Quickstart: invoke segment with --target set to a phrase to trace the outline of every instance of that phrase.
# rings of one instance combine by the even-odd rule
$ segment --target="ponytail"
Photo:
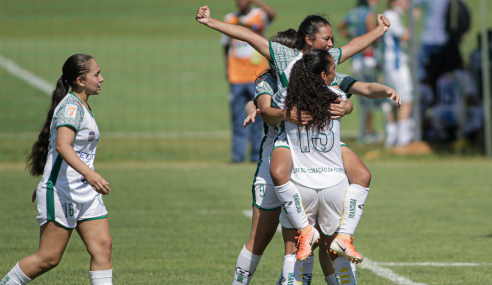
[[[290,115],[292,108],[297,107],[298,121],[301,121],[301,111],[307,111],[311,113],[314,118],[304,127],[308,129],[315,127],[320,130],[326,126],[330,122],[331,114],[328,107],[331,103],[335,102],[338,96],[327,87],[321,76],[322,71],[327,73],[334,61],[332,57],[327,51],[316,49],[305,53],[301,59],[294,64],[290,77],[286,99],[287,115]]]
[[[69,91],[69,87],[75,87],[77,77],[84,77],[90,70],[89,60],[93,58],[92,56],[83,54],[77,54],[68,58],[62,69],[63,75],[58,79],[55,90],[52,93],[51,105],[47,114],[46,120],[36,141],[33,145],[30,153],[26,159],[26,167],[32,176],[38,176],[43,174],[49,150],[49,143],[51,127],[51,122],[56,108]]]

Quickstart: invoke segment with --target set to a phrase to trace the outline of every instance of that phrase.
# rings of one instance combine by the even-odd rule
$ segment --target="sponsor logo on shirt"
[[[75,118],[77,111],[77,106],[72,104],[67,104],[65,113],[65,117],[71,118]]]
[[[91,129],[89,133],[88,140],[90,142],[92,142],[93,141],[95,137],[95,133],[93,129]]]
[[[90,161],[94,159],[95,158],[95,154],[89,153],[78,151],[76,151],[77,154],[83,161],[84,159]]]

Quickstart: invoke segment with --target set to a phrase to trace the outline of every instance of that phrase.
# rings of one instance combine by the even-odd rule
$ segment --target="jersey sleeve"
[[[58,130],[59,127],[66,126],[71,127],[77,132],[78,132],[82,124],[84,117],[84,111],[81,106],[77,104],[73,104],[67,103],[59,109],[56,114],[55,121],[55,125]]]
[[[272,96],[276,93],[277,89],[276,79],[270,74],[267,74],[261,77],[256,85],[255,96],[254,100],[256,101],[257,98],[262,95],[267,94],[271,96]]]
[[[274,42],[270,42],[270,55],[272,59],[271,62],[278,74],[282,74],[289,64],[299,55],[300,51],[296,49],[289,48],[281,44]]]
[[[336,68],[340,60],[342,55],[342,51],[341,48],[331,48],[329,51],[329,53],[333,56],[335,63],[335,68]]]
[[[358,81],[348,75],[341,73],[336,72],[336,75],[334,80],[332,84],[332,86],[338,85],[342,91],[343,91],[348,94],[349,97],[352,95],[348,93],[350,89],[355,82],[357,82]]]

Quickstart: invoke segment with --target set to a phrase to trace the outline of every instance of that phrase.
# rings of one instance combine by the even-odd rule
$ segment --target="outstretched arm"
[[[339,64],[343,62],[354,55],[362,51],[379,38],[389,29],[390,23],[388,19],[383,15],[379,14],[377,18],[378,24],[376,28],[369,32],[361,36],[357,37],[352,40],[347,44],[341,47],[342,51],[342,55]]]
[[[398,93],[392,88],[383,85],[378,83],[368,83],[357,81],[352,86],[349,90],[349,93],[366,97],[371,99],[388,98],[396,102],[400,108],[401,105],[401,99]]]
[[[258,109],[257,108],[254,102],[255,101],[250,101],[246,104],[245,109],[246,118],[243,123],[243,128],[244,128],[250,124],[254,123],[257,116],[258,117],[260,114],[260,110]]]
[[[226,23],[218,20],[211,17],[210,9],[206,6],[200,7],[196,15],[196,20],[200,23],[208,27],[216,30],[232,38],[247,42],[256,50],[268,60],[272,60],[270,53],[269,46],[269,41],[257,34],[253,32],[247,28],[237,25]]]

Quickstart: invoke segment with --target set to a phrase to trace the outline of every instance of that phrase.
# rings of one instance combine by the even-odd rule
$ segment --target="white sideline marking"
[[[395,284],[408,285],[428,285],[425,283],[416,283],[409,279],[405,277],[399,275],[394,272],[390,269],[379,266],[378,263],[374,262],[370,260],[366,257],[364,257],[364,261],[356,266],[358,266],[358,267],[371,270],[374,273],[379,276],[389,280],[395,283]]]
[[[492,266],[492,263],[447,263],[425,262],[405,263],[383,262],[372,262],[378,265],[389,266],[427,266],[448,267],[464,267],[483,266]]]
[[[1,66],[10,73],[19,78],[25,81],[31,85],[42,91],[47,95],[51,96],[52,92],[55,88],[52,84],[32,73],[26,70],[21,67],[15,62],[0,55],[0,66]]]
[[[361,264],[357,265],[361,268],[370,270],[377,275],[384,278],[388,279],[396,284],[407,285],[428,285],[424,283],[416,283],[409,279],[405,277],[399,275],[394,272],[390,269],[381,267],[375,262],[373,262],[366,257],[364,257],[364,261]],[[252,218],[253,212],[252,210],[243,210],[242,213],[247,217]],[[281,232],[281,227],[279,224],[277,231]]]
[[[247,217],[252,218],[253,214],[253,210],[244,210],[242,211],[243,215],[245,215]],[[281,225],[279,224],[277,228],[277,231],[280,232],[281,232]]]

